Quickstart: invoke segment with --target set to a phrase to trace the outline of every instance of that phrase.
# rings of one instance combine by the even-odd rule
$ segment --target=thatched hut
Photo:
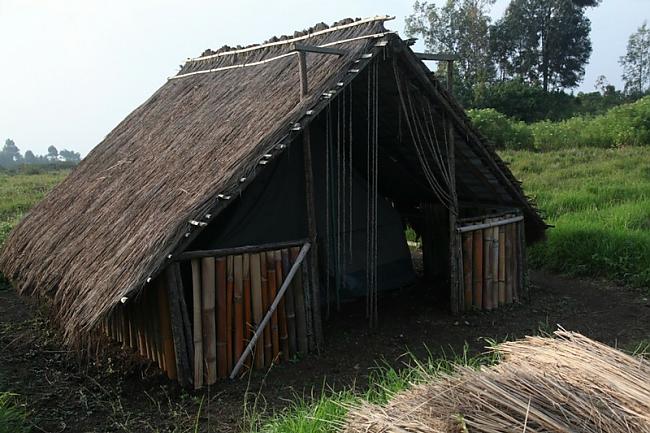
[[[21,294],[46,298],[55,310],[70,344],[101,331],[158,363],[170,377],[199,386],[236,372],[252,349],[255,361],[246,363],[260,367],[322,345],[322,311],[348,297],[365,296],[371,325],[376,323],[379,292],[409,284],[415,277],[404,232],[407,224],[421,236],[426,277],[447,284],[451,310],[491,308],[525,297],[523,244],[542,238],[546,227],[505,164],[469,122],[461,108],[405,41],[382,25],[388,16],[318,26],[254,46],[208,52],[186,62],[182,69],[114,129],[68,177],[27,214],[10,235],[0,257],[0,268]]]

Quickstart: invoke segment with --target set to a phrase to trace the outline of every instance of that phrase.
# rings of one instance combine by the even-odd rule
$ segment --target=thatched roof
[[[36,295],[51,299],[70,341],[89,330],[125,296],[134,296],[162,269],[174,254],[181,251],[205,222],[224,202],[218,195],[235,193],[245,187],[263,155],[275,152],[278,145],[306,117],[306,113],[323,99],[323,92],[337,88],[337,83],[351,80],[349,71],[363,54],[377,51],[377,40],[401,42],[398,37],[387,33],[382,17],[358,21],[346,20],[329,29],[323,24],[293,36],[310,45],[332,45],[347,51],[343,56],[323,55],[308,56],[309,96],[300,102],[297,60],[288,37],[275,38],[266,44],[233,50],[207,51],[204,56],[187,62],[179,72],[117,126],[81,163],[69,176],[30,211],[11,233],[0,256],[0,270],[12,280],[21,294]],[[493,155],[515,192],[525,206],[529,206],[515,181],[497,157]]]

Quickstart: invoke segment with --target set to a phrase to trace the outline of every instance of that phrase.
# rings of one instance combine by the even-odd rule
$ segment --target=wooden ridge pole
[[[251,352],[262,332],[269,322],[273,313],[276,309],[279,303],[292,281],[305,257],[310,249],[311,244],[307,243],[302,247],[297,258],[269,308],[269,309],[263,319],[259,324],[254,334],[242,355],[237,362],[230,376],[233,380],[237,375],[245,359]]]

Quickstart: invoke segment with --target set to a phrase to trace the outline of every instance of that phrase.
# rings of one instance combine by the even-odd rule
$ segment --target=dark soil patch
[[[320,391],[325,385],[335,387],[355,385],[363,387],[369,373],[382,359],[392,364],[400,364],[407,350],[421,357],[429,351],[436,353],[453,351],[460,352],[466,342],[474,352],[483,350],[487,338],[499,341],[537,333],[541,329],[551,331],[557,324],[609,344],[629,349],[636,343],[650,340],[650,302],[643,292],[613,285],[607,282],[570,279],[540,272],[532,272],[532,302],[487,313],[475,313],[454,317],[434,297],[414,288],[380,298],[380,329],[370,332],[363,316],[364,303],[345,304],[339,313],[333,313],[325,328],[327,345],[321,356],[309,356],[297,362],[275,367],[265,374],[255,373],[243,380],[222,383],[200,392],[187,391],[164,379],[150,366],[127,358],[116,349],[105,355],[100,363],[80,364],[60,344],[60,337],[49,325],[42,311],[19,297],[11,290],[0,290],[0,389],[18,393],[30,412],[35,431],[58,432],[191,432],[197,421],[201,432],[235,431],[245,424],[244,396],[250,409],[257,399],[256,412],[267,414],[287,406],[292,397]]]

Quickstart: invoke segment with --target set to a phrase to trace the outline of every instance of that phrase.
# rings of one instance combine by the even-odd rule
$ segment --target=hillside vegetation
[[[593,116],[579,116],[557,122],[545,121],[527,123],[510,118],[492,109],[469,110],[468,114],[478,128],[499,149],[511,149],[547,151],[560,149],[589,147],[610,148],[626,146],[641,146],[650,144],[650,95],[631,103],[625,104],[610,109],[604,114]]]
[[[573,275],[603,277],[646,288],[650,287],[650,147],[628,147],[617,149],[601,149],[592,147],[556,150],[548,152],[515,151],[509,150],[501,152],[516,176],[523,181],[526,192],[536,198],[539,206],[547,216],[547,222],[555,227],[548,230],[548,240],[529,249],[530,265]]]

